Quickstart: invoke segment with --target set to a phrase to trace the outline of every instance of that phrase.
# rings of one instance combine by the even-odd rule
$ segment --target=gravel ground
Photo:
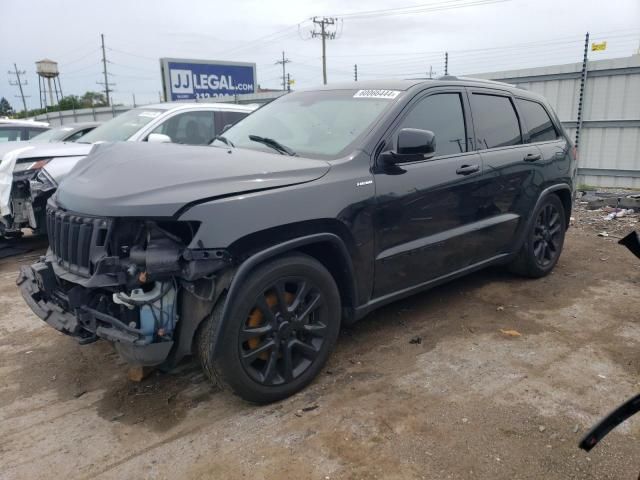
[[[208,384],[195,363],[186,362],[170,374],[154,374],[138,384],[127,381],[126,368],[106,342],[82,347],[42,323],[26,308],[13,283],[19,264],[33,262],[33,255],[0,260],[0,479],[102,478],[231,479],[239,478],[386,479],[636,479],[640,470],[640,418],[630,419],[588,455],[577,448],[578,441],[593,422],[640,389],[640,322],[637,316],[640,306],[640,262],[611,237],[599,237],[601,212],[588,212],[579,206],[558,267],[550,277],[534,281],[516,278],[498,269],[484,271],[388,306],[343,333],[328,365],[314,384],[294,397],[270,406],[254,407]],[[635,219],[607,221],[607,229],[621,237],[634,227]]]

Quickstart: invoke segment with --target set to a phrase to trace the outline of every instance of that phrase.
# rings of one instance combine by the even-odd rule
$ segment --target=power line
[[[335,16],[349,19],[353,19],[374,18],[382,16],[387,16],[426,13],[437,11],[486,5],[506,2],[511,0],[449,0],[441,2],[417,5],[406,7],[401,7],[377,10],[357,12],[339,14]]]
[[[69,61],[62,63],[60,63],[60,66],[65,66],[76,63],[92,55],[98,51],[99,51],[99,48],[94,48],[89,52],[81,56]]]
[[[28,83],[25,79],[24,84],[19,75],[26,75],[26,71],[20,71],[14,62],[14,71],[7,72],[11,75],[15,75],[16,79],[15,81],[9,80],[9,84],[13,86],[19,86],[20,96],[21,97],[15,96],[22,99],[24,110],[25,119],[27,115],[27,109],[26,102],[25,98],[30,96],[25,96],[23,89],[23,85],[28,85]]]
[[[320,32],[315,31],[315,30],[311,32],[311,38],[320,37],[322,42],[322,58],[323,80],[323,84],[326,85],[327,84],[326,61],[326,38],[333,39],[336,37],[335,31],[331,32],[327,31],[326,27],[335,25],[337,18],[330,18],[324,17],[320,20],[318,20],[318,17],[313,17],[312,21],[314,25],[320,25]]]

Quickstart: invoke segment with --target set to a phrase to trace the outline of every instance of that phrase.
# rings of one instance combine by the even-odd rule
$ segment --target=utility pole
[[[22,82],[20,75],[25,75],[27,71],[19,71],[16,64],[14,62],[14,71],[7,72],[11,75],[15,75],[17,81],[9,81],[9,84],[13,86],[19,86],[20,96],[22,100],[24,111],[25,119],[27,115],[27,109],[26,102],[25,98],[29,96],[24,96],[23,85],[28,85],[27,81]]]
[[[436,72],[433,71],[433,68],[431,64],[429,70],[428,76],[429,74],[429,79],[433,79],[433,76]]]
[[[332,18],[322,17],[322,19],[318,19],[318,17],[313,17],[312,22],[317,25],[320,25],[320,32],[315,31],[311,32],[312,38],[321,37],[322,43],[322,55],[323,77],[323,84],[327,85],[326,60],[326,38],[335,39],[336,33],[334,32],[328,32],[326,27],[330,25],[335,25],[337,18]]]
[[[283,50],[282,55],[282,60],[276,61],[275,63],[276,65],[281,64],[282,66],[282,85],[283,91],[287,91],[287,79],[286,68],[286,64],[291,62],[289,59],[285,58],[285,53]]]
[[[358,82],[358,69],[357,64],[354,64],[354,81]]]
[[[444,74],[445,76],[448,75],[448,52],[445,52],[445,57]]]
[[[109,87],[107,67],[107,63],[105,48],[104,38],[104,34],[101,34],[101,38],[102,58],[103,67],[104,83],[100,82],[96,82],[99,84],[104,85],[104,88],[107,106],[111,105],[110,104],[110,93],[113,91]]]
[[[582,67],[577,112],[577,125],[575,135],[575,149],[578,150],[579,141],[582,127],[583,106],[584,104],[585,92],[587,79],[588,63],[589,37],[589,34],[587,31],[585,38]]]

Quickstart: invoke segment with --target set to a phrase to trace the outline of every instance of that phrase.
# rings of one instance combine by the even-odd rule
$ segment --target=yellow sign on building
[[[607,42],[605,41],[598,43],[592,43],[591,50],[594,51],[602,51],[606,50]]]

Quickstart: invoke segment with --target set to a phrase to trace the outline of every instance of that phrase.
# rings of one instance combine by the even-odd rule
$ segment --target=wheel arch
[[[533,221],[535,221],[533,214],[544,200],[551,195],[559,197],[565,210],[566,224],[568,226],[571,213],[572,190],[570,185],[566,183],[558,183],[544,188],[538,196],[535,204],[531,210],[531,215],[527,218],[526,223],[522,229],[518,238],[514,245],[515,247],[513,251],[514,256],[520,250],[525,240],[526,235],[530,228]]]
[[[318,260],[332,275],[338,287],[340,293],[344,316],[347,322],[352,318],[357,304],[357,292],[352,260],[345,241],[338,234],[324,231],[294,238],[256,250],[246,257],[238,267],[229,283],[220,321],[214,336],[214,353],[219,351],[219,344],[229,320],[230,308],[240,292],[244,282],[256,268],[268,261],[292,252],[304,253]]]

